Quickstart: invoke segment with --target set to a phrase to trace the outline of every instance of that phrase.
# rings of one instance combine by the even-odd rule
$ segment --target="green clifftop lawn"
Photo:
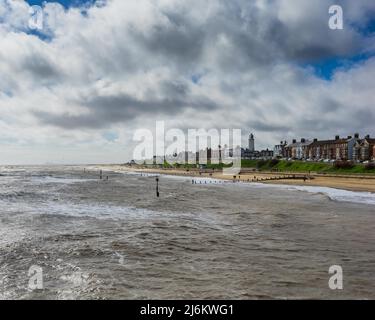
[[[307,172],[336,173],[344,173],[375,174],[375,168],[368,168],[364,165],[360,164],[355,164],[351,166],[345,167],[341,167],[328,163],[305,162],[301,161],[295,161],[261,160],[242,160],[242,168],[249,168],[251,167],[266,171],[269,170],[273,170],[282,172],[286,171],[297,172]]]
[[[241,165],[243,169],[256,169],[260,171],[265,171],[306,173],[310,172],[314,173],[339,174],[364,174],[375,175],[375,165],[351,164],[347,162],[341,163],[341,165],[337,164],[318,162],[290,161],[271,159],[273,160],[242,160]],[[171,165],[165,162],[163,166],[165,168],[182,168],[191,169],[196,168],[196,165]],[[205,168],[212,169],[216,169],[216,170],[231,166],[232,165],[216,164],[208,164]]]
[[[334,174],[375,174],[375,168],[368,168],[362,164],[355,164],[351,166],[342,168],[336,166],[330,163],[310,162],[297,161],[273,160],[242,160],[242,168],[253,168],[262,171],[294,172],[317,172],[321,173]],[[223,167],[223,165],[213,164],[206,167],[211,168],[219,169]]]

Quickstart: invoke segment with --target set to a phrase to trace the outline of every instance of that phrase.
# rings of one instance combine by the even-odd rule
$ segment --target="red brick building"
[[[310,159],[317,160],[323,159],[336,160],[348,160],[348,142],[350,137],[342,139],[337,135],[334,140],[326,140],[318,141],[316,138],[307,148],[307,154]]]

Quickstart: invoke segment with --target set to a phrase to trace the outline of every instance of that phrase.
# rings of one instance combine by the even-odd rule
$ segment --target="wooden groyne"
[[[286,175],[270,177],[258,178],[256,178],[256,181],[271,181],[288,180],[304,180],[302,181],[310,180],[314,179],[314,177],[306,175],[296,175],[292,174],[294,175]],[[254,181],[254,179],[251,180]]]

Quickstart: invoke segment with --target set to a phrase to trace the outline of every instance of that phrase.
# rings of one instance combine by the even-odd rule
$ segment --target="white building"
[[[249,136],[249,141],[248,139],[249,143],[248,146],[249,152],[254,152],[255,150],[255,139],[253,134],[251,133]]]

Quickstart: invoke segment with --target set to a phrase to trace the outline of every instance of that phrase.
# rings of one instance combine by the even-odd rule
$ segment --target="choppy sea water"
[[[151,175],[129,174],[105,172],[108,180],[99,180],[97,171],[84,172],[82,167],[0,167],[0,299],[224,299],[347,298],[362,299],[375,298],[375,195],[370,193],[358,193],[327,188],[315,188],[224,183],[216,180],[198,179],[195,185],[190,178],[160,176],[160,198],[155,197],[155,177]],[[328,286],[330,265],[340,265],[343,270],[344,289],[332,291]],[[28,271],[31,266],[39,266],[43,271],[43,290],[30,290]]]

